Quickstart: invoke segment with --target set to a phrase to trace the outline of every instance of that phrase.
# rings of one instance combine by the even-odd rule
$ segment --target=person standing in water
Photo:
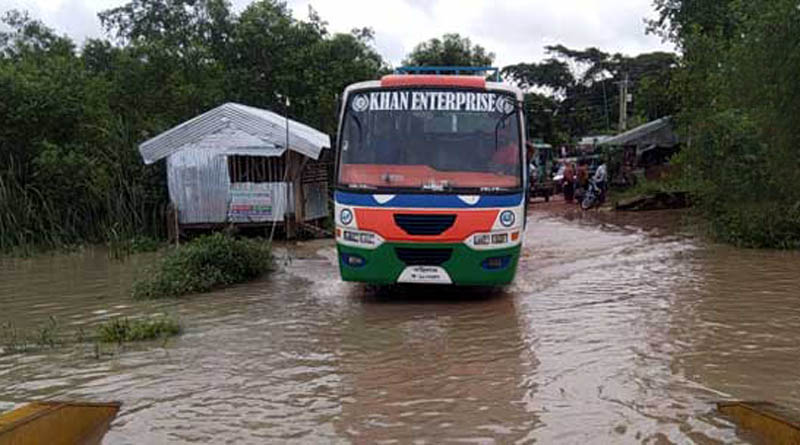
[[[576,190],[580,190],[579,191],[577,198],[581,200],[585,191],[587,190],[589,179],[589,175],[588,164],[586,160],[583,159],[578,162],[578,166],[576,174]]]
[[[563,188],[564,198],[566,202],[571,203],[574,197],[575,183],[575,173],[573,165],[569,162],[565,162],[564,176],[563,177],[564,181]]]
[[[602,163],[597,169],[594,175],[593,180],[596,185],[600,191],[600,201],[603,202],[605,198],[607,186],[607,168],[605,163]]]

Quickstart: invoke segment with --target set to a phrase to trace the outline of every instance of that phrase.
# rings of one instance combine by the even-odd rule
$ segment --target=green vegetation
[[[162,316],[160,317],[131,320],[127,318],[114,318],[98,327],[98,337],[101,342],[123,344],[121,343],[140,341],[153,340],[177,335],[181,333],[182,329],[178,321],[171,317]]]
[[[148,273],[134,284],[133,293],[134,298],[145,299],[168,297],[176,297],[188,294],[206,292],[216,287],[244,282],[259,277],[271,268],[271,256],[268,244],[262,240],[237,239],[220,233],[200,237],[168,254]]]
[[[120,238],[114,233],[108,235],[106,243],[108,250],[108,255],[110,259],[119,260],[123,260],[129,256],[136,253],[150,252],[154,252],[164,245],[164,244],[152,238],[144,236],[136,236],[132,238]]]
[[[32,330],[21,330],[11,323],[5,323],[0,326],[0,348],[4,354],[9,354],[25,352],[33,350],[37,350],[45,347],[52,348],[63,344],[63,339],[60,333],[60,327],[57,321],[54,317],[50,317],[47,322]]]
[[[534,87],[536,91],[525,94],[525,106],[532,138],[540,138],[555,146],[572,143],[576,137],[598,134],[610,134],[618,131],[620,95],[617,84],[627,79],[633,86],[630,91],[636,99],[632,108],[633,115],[629,120],[629,127],[672,114],[677,110],[678,103],[673,86],[679,61],[675,54],[663,52],[646,53],[631,57],[620,54],[610,54],[593,47],[582,50],[571,49],[561,45],[545,46],[549,57],[542,62],[520,63],[502,68],[503,75],[527,91]]]
[[[168,202],[164,162],[146,167],[140,160],[137,144],[183,121],[230,100],[282,112],[331,134],[335,133],[337,96],[351,82],[377,78],[389,68],[372,46],[373,31],[367,27],[347,33],[329,33],[323,20],[311,9],[306,20],[297,20],[281,0],[256,0],[237,13],[228,0],[133,0],[98,15],[107,38],[86,40],[82,47],[20,11],[9,11],[0,22],[0,154],[0,254],[15,251],[26,255],[38,250],[93,243],[106,243],[111,258],[119,259],[139,250],[137,239],[163,239],[165,214]],[[594,71],[597,79],[583,87],[575,74],[565,91],[560,78],[533,80],[520,74],[519,79],[558,92],[553,98],[530,95],[527,101],[537,135],[554,143],[590,128],[606,128],[614,119],[615,90],[610,82],[618,80],[624,63],[651,73],[670,63],[672,55],[655,55],[629,59],[591,49],[586,52],[598,56],[595,65],[611,67]],[[422,42],[406,58],[405,63],[420,65],[491,65],[494,54],[456,33]],[[551,50],[563,61],[587,61],[581,53],[558,46]],[[290,97],[292,106],[286,111],[281,97]]]
[[[712,234],[722,241],[749,247],[799,248],[800,243],[800,116],[796,111],[800,100],[800,83],[797,78],[800,67],[800,10],[793,0],[727,0],[708,2],[681,0],[655,0],[655,5],[661,16],[651,24],[652,30],[675,42],[683,53],[676,89],[680,96],[681,111],[678,118],[685,146],[675,161],[680,167],[699,212],[708,222]]]
[[[0,355],[35,352],[45,349],[54,349],[71,345],[79,345],[89,343],[95,343],[95,356],[100,357],[100,343],[113,343],[122,344],[131,342],[163,339],[180,334],[183,330],[178,320],[170,316],[157,316],[157,317],[137,319],[115,318],[97,326],[95,335],[89,335],[81,328],[73,332],[65,332],[54,317],[50,317],[47,322],[33,329],[21,329],[11,323],[0,324]]]
[[[371,46],[372,32],[366,28],[343,34],[329,32],[321,18],[311,10],[307,20],[296,20],[284,3],[277,0],[257,0],[237,14],[227,0],[133,0],[99,15],[108,39],[89,39],[81,46],[21,12],[11,11],[0,18],[0,207],[0,253],[23,252],[87,243],[108,243],[120,258],[133,248],[118,243],[139,237],[162,239],[167,201],[164,162],[145,167],[140,158],[137,144],[185,120],[230,100],[281,112],[285,111],[278,94],[292,98],[289,116],[331,133],[335,132],[336,98],[348,83],[377,77],[386,67],[382,59]]]
[[[365,27],[346,34],[329,32],[323,19],[310,9],[307,20],[297,20],[281,0],[256,0],[237,13],[227,0],[133,0],[98,15],[107,38],[88,40],[81,46],[21,12],[7,12],[0,27],[0,254],[91,243],[107,243],[111,258],[123,258],[141,247],[137,239],[162,239],[167,202],[164,163],[146,167],[140,160],[136,144],[228,100],[284,112],[283,97],[291,98],[290,116],[332,134],[336,128],[337,96],[348,83],[378,77],[389,69],[372,45],[373,31]],[[629,79],[634,99],[629,126],[674,114],[684,142],[683,152],[672,161],[680,167],[681,181],[716,238],[741,246],[800,248],[800,115],[796,112],[800,99],[800,10],[794,0],[653,0],[658,17],[648,28],[675,43],[680,54],[657,52],[630,56],[606,53],[597,48],[574,49],[559,45],[547,46],[548,59],[506,66],[502,75],[526,89],[525,105],[531,135],[556,146],[577,136],[618,131],[619,82]],[[489,65],[495,54],[457,34],[446,34],[417,45],[403,63],[419,65]],[[208,288],[201,280],[181,279],[167,294]]]
[[[444,34],[442,38],[433,38],[416,46],[402,63],[407,66],[491,66],[495,57],[494,53],[488,52],[481,45],[473,45],[470,39],[454,33]]]

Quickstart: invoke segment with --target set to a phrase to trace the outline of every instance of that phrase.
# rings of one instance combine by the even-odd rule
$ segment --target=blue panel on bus
[[[490,208],[519,206],[524,198],[522,193],[506,195],[481,195],[476,202],[470,203],[456,195],[434,194],[398,194],[387,200],[382,198],[380,203],[371,194],[361,193],[352,193],[337,191],[334,196],[337,203],[347,205],[376,207],[411,208]],[[388,195],[377,195],[383,198]]]

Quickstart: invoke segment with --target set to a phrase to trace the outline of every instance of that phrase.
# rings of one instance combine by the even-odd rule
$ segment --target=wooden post
[[[303,171],[309,158],[295,153],[296,159],[296,169],[294,183],[296,188],[295,195],[295,214],[296,222],[300,228],[305,223],[305,207],[306,199],[305,192],[303,188]]]
[[[177,208],[174,204],[170,203],[167,207],[166,222],[167,230],[168,242],[175,242],[176,246],[179,246],[180,232],[179,217],[179,213]]]
[[[298,193],[295,180],[296,174],[295,162],[296,154],[288,149],[285,154],[286,156],[286,177],[285,175],[287,194],[287,209],[289,204],[288,197],[288,191],[291,186],[294,197],[295,210],[291,213],[286,213],[284,216],[284,223],[286,231],[286,235],[287,239],[293,239],[296,235],[296,219],[294,216],[297,210],[296,205]]]
[[[174,210],[175,232],[176,236],[175,239],[176,247],[180,247],[180,235],[181,235],[179,219],[179,211],[176,207]]]

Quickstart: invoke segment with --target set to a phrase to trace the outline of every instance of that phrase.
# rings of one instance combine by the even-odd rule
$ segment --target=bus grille
[[[405,248],[395,247],[395,253],[399,259],[409,266],[423,265],[430,266],[438,266],[449,260],[452,254],[452,249],[447,248],[443,249],[415,248]]]
[[[453,226],[457,215],[437,214],[394,214],[394,222],[409,235],[421,235],[434,236],[442,233]]]

